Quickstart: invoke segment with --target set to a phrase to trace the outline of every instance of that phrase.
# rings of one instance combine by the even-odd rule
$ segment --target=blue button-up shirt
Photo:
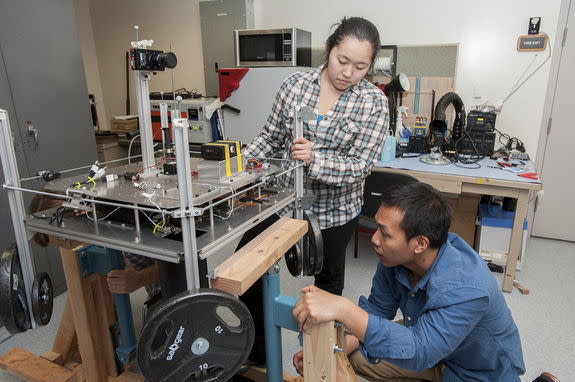
[[[368,325],[360,351],[371,363],[383,359],[405,369],[419,371],[441,363],[445,366],[443,382],[462,381],[511,382],[520,380],[519,376],[525,372],[519,333],[499,287],[483,260],[465,241],[455,234],[450,233],[446,244],[441,247],[437,257],[431,267],[421,280],[412,288],[410,281],[410,272],[402,266],[387,268],[380,263],[375,274],[369,298],[360,297],[359,306],[369,313]],[[399,307],[404,317],[404,326],[392,321]]]

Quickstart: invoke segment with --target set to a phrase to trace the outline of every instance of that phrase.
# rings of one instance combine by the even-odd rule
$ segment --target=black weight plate
[[[320,227],[316,217],[311,211],[307,209],[303,211],[303,219],[308,222],[308,231],[298,243],[290,248],[284,256],[288,270],[294,276],[313,276],[317,274],[321,271],[323,264],[323,239]]]
[[[304,276],[313,276],[321,272],[323,264],[324,253],[323,246],[323,238],[319,224],[319,223],[315,215],[309,210],[304,210],[304,216],[306,221],[308,221],[308,231],[304,238],[304,247],[303,258],[304,262],[303,267],[303,272]]]
[[[292,276],[296,277],[301,275],[303,266],[303,258],[299,243],[297,243],[289,249],[284,256],[288,270]]]
[[[15,334],[28,330],[31,326],[30,317],[28,311],[23,279],[17,249],[15,245],[4,250],[0,259],[0,319],[6,328],[10,333]]]
[[[47,325],[50,321],[53,309],[53,289],[51,280],[48,274],[43,271],[35,276],[33,284],[31,297],[32,301],[32,308],[34,320],[38,326],[42,326]]]
[[[212,289],[199,289],[192,291],[185,291],[159,304],[152,312],[142,331],[137,349],[138,363],[143,374],[148,382],[186,381],[191,382],[226,381],[234,375],[246,361],[254,341],[254,327],[253,320],[246,306],[236,297],[223,291]]]

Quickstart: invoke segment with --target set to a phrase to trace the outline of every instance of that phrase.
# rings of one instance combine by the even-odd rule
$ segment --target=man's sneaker
[[[540,375],[540,376],[536,378],[533,382],[560,382],[558,378],[549,373],[545,372]]]

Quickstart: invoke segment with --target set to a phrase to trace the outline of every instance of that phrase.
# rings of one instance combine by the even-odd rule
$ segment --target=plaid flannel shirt
[[[319,123],[315,120],[304,121],[304,137],[313,143],[313,155],[311,163],[305,170],[304,182],[305,192],[314,194],[315,200],[311,209],[318,219],[321,229],[343,225],[358,215],[361,211],[365,179],[380,155],[389,124],[388,100],[381,90],[364,79],[344,92]],[[323,66],[309,72],[297,72],[289,76],[283,83],[278,92],[271,112],[260,135],[253,140],[242,153],[247,157],[270,157],[274,152],[284,149],[284,158],[289,158],[295,133],[294,106],[307,106],[316,110],[320,89],[320,76]],[[281,184],[288,187],[294,187],[294,172],[290,172],[279,180]]]

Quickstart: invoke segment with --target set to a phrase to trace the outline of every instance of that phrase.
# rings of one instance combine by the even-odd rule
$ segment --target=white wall
[[[125,64],[125,53],[130,47],[130,42],[136,40],[133,25],[140,25],[139,39],[154,39],[153,49],[168,51],[172,44],[172,49],[179,59],[175,72],[175,89],[184,87],[190,90],[195,88],[202,94],[205,90],[203,68],[203,61],[198,0],[89,0],[91,10],[93,30],[103,91],[106,102],[107,118],[125,114],[126,85]],[[151,78],[149,83],[150,91],[172,91],[170,69]],[[137,114],[136,98],[132,72],[130,72],[131,114]]]
[[[555,40],[560,0],[486,0],[479,2],[468,0],[412,1],[368,0],[359,1],[339,0],[316,0],[312,1],[294,0],[254,0],[255,28],[294,26],[312,31],[312,46],[322,46],[330,31],[331,26],[345,16],[360,16],[371,20],[379,29],[383,44],[409,45],[459,43],[459,55],[456,79],[456,92],[462,97],[468,111],[475,103],[474,96],[495,105],[503,99],[523,72],[533,61],[532,70],[547,57],[548,52],[534,53],[520,53],[516,51],[517,37],[527,33],[529,17],[542,16],[541,31],[549,35],[551,46]],[[549,74],[550,62],[549,60],[529,81],[506,102],[497,120],[497,129],[523,140],[530,155],[535,158]]]
[[[96,44],[94,40],[91,13],[89,0],[75,0],[76,19],[78,28],[78,34],[80,42],[85,72],[88,91],[90,94],[94,94],[96,109],[99,120],[99,130],[108,130],[110,123],[105,106],[104,97],[97,56]]]

